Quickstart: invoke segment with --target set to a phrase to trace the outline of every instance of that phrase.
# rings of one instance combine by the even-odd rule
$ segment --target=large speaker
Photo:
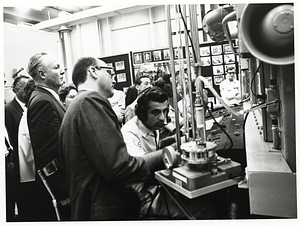
[[[252,55],[264,62],[275,65],[286,65],[294,63],[294,8],[292,4],[247,4],[242,12],[240,24],[239,28],[241,33],[241,37],[244,43]]]

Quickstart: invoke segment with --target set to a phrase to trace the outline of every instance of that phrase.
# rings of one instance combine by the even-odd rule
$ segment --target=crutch
[[[54,195],[53,194],[50,187],[49,186],[46,180],[43,175],[42,175],[40,170],[37,171],[40,177],[49,193],[52,198],[52,202],[55,210],[58,221],[60,221],[60,217],[57,206],[57,202]]]

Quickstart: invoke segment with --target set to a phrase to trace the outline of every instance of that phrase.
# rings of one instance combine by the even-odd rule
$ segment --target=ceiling
[[[3,10],[3,16],[4,22],[15,24],[22,22],[34,25],[41,22],[59,17],[59,15],[64,13],[65,12],[71,14],[77,13],[86,10],[93,8],[98,6],[46,6],[42,9],[38,9],[38,8],[19,6],[21,7],[4,7]]]
[[[148,5],[111,5],[103,6],[97,5],[99,6],[45,6],[41,9],[37,9],[33,7],[3,7],[3,22],[19,25],[31,26],[41,30],[52,31],[58,31],[61,26],[72,26],[77,24],[94,20],[136,11],[151,7],[153,6]]]

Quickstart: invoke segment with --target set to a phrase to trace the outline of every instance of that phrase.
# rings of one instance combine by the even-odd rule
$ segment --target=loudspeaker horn
[[[275,65],[286,65],[294,63],[294,8],[292,4],[247,4],[242,12],[239,29],[241,33],[241,37],[251,54],[255,57],[264,62]]]

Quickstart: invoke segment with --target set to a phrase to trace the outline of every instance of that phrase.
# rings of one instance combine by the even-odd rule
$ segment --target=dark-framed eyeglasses
[[[97,70],[106,69],[107,73],[111,75],[112,74],[112,70],[114,70],[114,68],[109,66],[94,66]]]

